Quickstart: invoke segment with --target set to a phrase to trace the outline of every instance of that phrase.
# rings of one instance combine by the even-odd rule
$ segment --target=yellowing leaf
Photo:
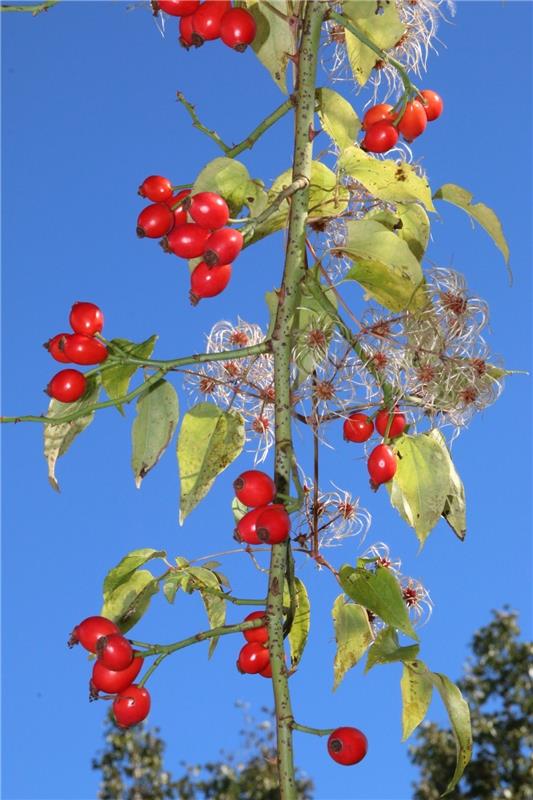
[[[122,582],[111,592],[104,597],[104,603],[101,611],[101,615],[114,621],[124,633],[134,626],[145,613],[150,603],[151,597],[159,591],[159,583],[148,570],[135,570],[126,581]]]
[[[298,577],[294,578],[295,604],[294,616],[288,637],[291,656],[291,669],[294,669],[300,661],[307,641],[310,627],[310,603],[305,585]],[[289,608],[290,602],[290,595],[285,581],[284,592],[284,604]]]
[[[139,488],[145,476],[158,462],[173,436],[179,417],[178,397],[172,385],[162,379],[150,387],[146,393],[140,397],[137,403],[137,414],[132,427],[132,467],[134,474],[136,487]]]
[[[433,429],[429,434],[441,447],[447,458],[448,462],[450,478],[450,483],[442,515],[448,524],[460,540],[464,540],[466,533],[466,503],[464,486],[452,460],[443,436],[437,429]]]
[[[358,116],[350,103],[339,93],[329,88],[321,88],[317,90],[318,112],[322,127],[341,151],[353,144],[357,137],[361,126]]]
[[[216,192],[226,200],[232,215],[236,215],[246,203],[246,199],[250,192],[250,177],[248,171],[244,165],[234,159],[223,157],[217,157],[206,165],[199,174],[191,189],[192,194],[207,191]]]
[[[132,377],[139,367],[136,365],[119,364],[102,370],[102,385],[110,399],[114,400],[125,395],[128,391],[129,384]],[[124,339],[115,339],[111,340],[110,344],[118,345],[121,350],[136,358],[149,358],[151,355],[158,337],[154,335],[142,343],[136,344]],[[117,406],[118,410],[123,414],[121,406]]]
[[[289,14],[286,0],[275,0],[274,4],[269,5],[259,0],[246,0],[248,9],[256,21],[257,30],[252,47],[261,63],[265,66],[282,92],[287,93],[286,70],[290,54],[295,53],[295,44],[287,18]]]
[[[400,647],[397,632],[392,628],[388,627],[379,631],[374,642],[369,650],[365,667],[365,672],[368,672],[371,668],[377,664],[391,663],[401,661],[413,661],[417,657],[419,650],[419,644]]]
[[[424,719],[427,713],[432,697],[433,684],[428,669],[422,661],[405,662],[401,680],[402,708],[402,741],[406,740]]]
[[[381,5],[379,14],[377,4],[368,0],[344,0],[342,7],[343,14],[376,45],[383,50],[388,50],[396,44],[406,30],[400,20],[395,3],[386,3]],[[362,86],[366,83],[378,58],[377,54],[349,31],[345,30],[348,57],[354,77],[358,83]]]
[[[395,211],[381,211],[370,212],[365,218],[379,222],[398,235],[400,239],[406,242],[414,256],[420,261],[425,253],[429,241],[430,227],[429,219],[423,207],[416,203],[403,204],[397,202]]]
[[[337,648],[334,663],[334,690],[338,687],[347,671],[353,667],[360,659],[373,641],[373,635],[366,609],[360,605],[348,602],[342,593],[336,599],[332,610]]]
[[[429,677],[441,696],[447,710],[456,743],[457,756],[455,771],[445,791],[445,796],[454,790],[471,758],[473,743],[469,707],[457,686],[444,675],[439,673],[429,673]]]
[[[108,572],[104,581],[103,589],[104,599],[108,596],[120,585],[126,582],[137,569],[148,561],[155,558],[163,558],[167,555],[165,551],[160,551],[150,548],[142,548],[130,552],[113,568]]]

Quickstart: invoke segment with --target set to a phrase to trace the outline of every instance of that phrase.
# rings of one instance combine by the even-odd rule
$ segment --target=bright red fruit
[[[113,702],[112,708],[116,723],[119,727],[128,728],[144,720],[149,714],[151,702],[149,691],[145,688],[132,684],[120,693]]]
[[[256,642],[264,645],[268,640],[268,631],[266,626],[267,625],[243,631],[244,636],[248,642]],[[266,623],[265,611],[256,611],[246,615],[245,621],[249,621],[261,618],[264,618]]]
[[[249,44],[253,42],[256,32],[256,23],[254,18],[250,12],[243,8],[232,8],[224,14],[220,28],[220,37],[225,44],[239,52],[243,52]]]
[[[238,500],[248,507],[255,508],[271,503],[274,498],[276,492],[276,488],[273,480],[264,472],[257,470],[249,470],[244,472],[234,481],[233,486]]]
[[[408,102],[404,113],[398,125],[399,131],[407,142],[411,142],[423,132],[427,125],[427,117],[424,107],[420,101],[416,100]]]
[[[397,469],[397,460],[395,454],[389,446],[384,444],[380,444],[374,448],[369,457],[367,464],[372,483],[376,486],[387,482],[392,479]]]
[[[138,216],[136,232],[139,238],[159,238],[169,233],[174,224],[174,216],[172,212],[165,203],[155,203],[144,208]]]
[[[133,659],[133,650],[128,640],[121,634],[111,634],[108,636],[104,637],[97,642],[97,653],[98,659],[102,665],[111,670],[125,670],[131,663]]]
[[[98,616],[91,616],[80,623],[72,630],[68,644],[72,646],[79,643],[90,652],[95,653],[98,640],[103,637],[120,632],[116,624],[104,617]]]
[[[86,379],[84,375],[77,370],[71,369],[65,369],[55,374],[47,386],[46,391],[50,397],[64,403],[71,403],[81,398],[85,391],[86,387]]]
[[[229,217],[229,209],[224,199],[219,195],[213,192],[201,192],[190,197],[190,203],[187,210],[193,221],[205,228],[211,230],[216,230],[226,225]]]
[[[96,338],[75,333],[64,338],[63,347],[63,352],[69,362],[82,365],[91,365],[101,363],[108,357],[108,351],[106,346]]]
[[[191,14],[190,16],[181,17],[179,24],[179,41],[182,46],[188,50],[194,43],[193,18]]]
[[[212,233],[207,240],[203,256],[204,261],[210,266],[221,264],[232,263],[239,254],[243,245],[243,237],[240,231],[230,228],[223,228]]]
[[[257,537],[261,542],[269,544],[276,544],[286,540],[291,528],[291,522],[285,508],[282,504],[274,504],[268,506],[262,510],[257,519],[256,524]]]
[[[69,317],[69,322],[74,332],[88,336],[92,336],[102,331],[104,323],[104,317],[102,312],[98,306],[89,302],[76,302],[71,309]]]
[[[202,3],[193,16],[192,21],[194,33],[193,39],[195,46],[200,46],[206,40],[213,40],[219,38],[222,19],[224,15],[231,7],[229,0],[207,0],[207,2]]]
[[[160,202],[164,202],[170,198],[172,194],[172,186],[170,181],[166,177],[154,175],[146,178],[140,186],[137,193],[142,197],[144,197],[155,203]]]
[[[210,232],[195,223],[184,223],[175,227],[165,238],[162,243],[163,249],[176,255],[183,258],[189,259],[198,257],[202,255]]]
[[[157,4],[159,9],[170,15],[183,17],[194,13],[200,4],[200,0],[157,0]]]
[[[376,428],[381,436],[385,436],[389,419],[392,418],[388,435],[388,438],[393,438],[402,434],[406,427],[406,419],[404,415],[396,410],[396,409],[392,412],[386,409],[383,409],[377,413],[375,422]]]
[[[129,686],[137,677],[142,668],[144,661],[142,657],[138,656],[133,658],[129,666],[122,670],[112,670],[103,665],[101,661],[97,660],[93,667],[91,682],[91,689],[96,692],[101,691],[110,694],[115,694],[121,692]]]
[[[185,224],[187,221],[187,213],[181,203],[190,193],[191,189],[186,189],[181,191],[177,194],[169,198],[166,203],[173,212],[174,216],[174,226]]]
[[[390,122],[382,121],[374,124],[367,130],[364,138],[361,143],[361,148],[366,151],[377,153],[384,153],[394,147],[398,139],[398,131]]]
[[[363,118],[362,125],[362,129],[367,132],[375,123],[383,121],[393,122],[395,117],[392,104],[380,103],[368,109]]]
[[[228,284],[231,277],[232,268],[231,264],[218,265],[215,267],[210,267],[204,262],[200,262],[196,267],[191,274],[190,300],[192,305],[197,305],[200,299],[216,296],[222,292]]]
[[[269,662],[266,668],[260,671],[260,675],[266,678],[272,678],[272,669],[270,661]]]
[[[327,744],[328,752],[332,759],[338,763],[344,765],[353,765],[360,762],[365,756],[368,750],[368,744],[366,736],[358,729],[351,727],[339,727],[330,734]]]
[[[426,104],[422,104],[428,121],[433,121],[441,115],[443,110],[443,100],[434,90],[422,90],[421,94],[426,102]]]
[[[53,337],[47,342],[44,345],[50,354],[56,361],[64,363],[70,363],[64,352],[63,347],[66,340],[71,334],[61,333]]]
[[[353,413],[344,421],[343,432],[345,440],[359,443],[366,442],[372,435],[374,428],[373,422],[367,415],[360,413]]]
[[[257,535],[257,530],[256,525],[258,516],[264,509],[264,507],[259,507],[249,512],[242,517],[237,524],[235,532],[237,539],[248,544],[259,544],[261,543]]]
[[[270,661],[269,650],[257,642],[250,642],[243,646],[239,654],[237,662],[237,668],[241,673],[254,674],[259,673],[269,665]]]

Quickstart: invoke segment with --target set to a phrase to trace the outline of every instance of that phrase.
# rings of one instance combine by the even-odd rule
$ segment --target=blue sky
[[[146,7],[128,11],[125,3],[68,2],[36,18],[14,14],[2,17],[3,119],[3,413],[36,413],[46,408],[42,391],[56,367],[40,344],[66,326],[70,304],[79,299],[97,301],[106,314],[105,334],[138,341],[159,332],[158,357],[173,357],[202,349],[204,333],[220,318],[267,322],[263,294],[278,284],[282,261],[282,237],[271,237],[239,257],[231,285],[222,296],[190,308],[186,267],[150,242],[135,239],[135,220],[142,206],[135,189],[147,174],[167,174],[176,183],[189,182],[218,151],[193,128],[174,96],[179,88],[196,104],[203,119],[229,141],[238,141],[281,101],[281,94],[251,53],[236,55],[217,42],[189,54],[177,46],[173,22],[162,40]],[[123,420],[113,409],[102,412],[59,464],[60,496],[48,487],[39,425],[21,425],[4,428],[2,559],[3,711],[3,796],[8,800],[85,800],[96,796],[98,776],[90,770],[90,759],[100,744],[104,705],[86,702],[90,667],[82,653],[65,647],[69,631],[81,618],[99,611],[103,576],[130,549],[154,546],[190,558],[231,547],[230,484],[246,457],[220,477],[210,495],[182,529],[177,526],[178,477],[172,447],[137,492],[129,469],[132,407]],[[460,2],[454,22],[440,28],[441,45],[422,84],[444,95],[446,112],[415,145],[435,189],[445,181],[462,184],[499,213],[510,244],[515,282],[510,289],[501,257],[483,231],[474,231],[462,212],[446,206],[434,226],[429,259],[464,271],[471,290],[490,302],[492,346],[510,368],[530,369],[531,241],[531,3]],[[419,556],[415,537],[389,505],[385,492],[370,494],[363,464],[341,440],[335,453],[326,453],[323,474],[359,495],[374,517],[367,544],[384,539],[402,559],[405,572],[423,580],[435,603],[433,618],[422,631],[422,656],[432,668],[455,678],[460,674],[472,632],[490,618],[490,610],[506,603],[520,610],[523,631],[531,631],[530,377],[511,377],[499,402],[481,414],[454,444],[454,458],[467,488],[469,533],[462,545],[441,522]],[[337,590],[328,576],[302,563],[312,602],[312,633],[299,672],[290,680],[297,721],[319,727],[354,725],[366,731],[370,745],[367,759],[352,770],[337,766],[326,756],[324,740],[296,734],[296,761],[315,780],[317,800],[408,800],[414,773],[400,738],[399,665],[378,667],[365,677],[361,665],[352,671],[335,694],[331,692],[334,645],[330,612]],[[234,664],[241,641],[227,636],[209,663],[203,646],[188,649],[166,662],[150,681],[154,722],[168,743],[167,767],[179,774],[179,762],[214,759],[221,747],[236,748],[242,718],[233,701],[244,698],[255,707],[271,703],[269,682],[237,675]],[[182,596],[170,607],[161,595],[134,633],[139,640],[174,641],[206,627],[199,599]],[[241,160],[267,183],[289,166],[291,133],[286,119]],[[229,556],[224,566],[237,596],[260,593],[265,578],[239,556]],[[351,539],[333,562],[353,561],[359,549]],[[428,716],[442,723],[446,714],[435,700]],[[358,111],[364,101],[350,94]]]

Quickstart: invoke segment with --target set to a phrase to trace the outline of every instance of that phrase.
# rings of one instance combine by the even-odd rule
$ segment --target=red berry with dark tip
[[[112,709],[115,720],[118,726],[124,728],[128,728],[144,720],[149,714],[151,702],[148,690],[144,687],[140,687],[134,684],[121,691],[113,703]]]
[[[96,338],[75,333],[66,337],[63,343],[63,352],[69,362],[82,365],[92,365],[102,363],[108,356],[108,351],[106,346]]]
[[[249,544],[259,544],[261,543],[257,535],[256,525],[258,516],[264,509],[264,507],[260,507],[254,509],[243,516],[237,524],[235,532],[236,538],[240,541]]]
[[[239,501],[248,507],[255,508],[271,503],[274,498],[276,492],[276,488],[273,480],[264,472],[257,470],[249,470],[242,473],[233,483],[235,493]]]
[[[273,545],[285,541],[287,538],[291,528],[291,523],[290,518],[285,508],[282,504],[275,504],[267,506],[257,517],[256,526],[257,537],[261,542]]]
[[[368,459],[367,465],[372,483],[377,486],[387,482],[392,479],[396,472],[397,468],[397,459],[393,451],[388,445],[380,444],[373,449]]]
[[[391,123],[394,121],[395,116],[392,105],[385,103],[380,103],[368,109],[363,118],[362,125],[362,131],[368,131],[375,123],[385,121]]]
[[[47,386],[46,391],[50,397],[61,402],[66,403],[74,402],[82,397],[86,389],[86,379],[84,375],[77,370],[71,369],[65,369],[55,374]]]
[[[195,12],[192,18],[192,22],[194,31],[194,43],[198,46],[207,40],[219,39],[222,19],[224,15],[231,7],[229,0],[206,0]]]
[[[225,13],[222,19],[220,30],[220,36],[224,44],[242,53],[254,40],[256,33],[256,23],[254,18],[250,12],[243,8],[232,8]]]
[[[343,433],[345,440],[360,443],[366,442],[372,435],[374,428],[373,422],[367,415],[360,413],[353,413],[344,421],[343,428]]]
[[[219,264],[232,263],[239,254],[242,248],[244,239],[240,231],[230,228],[222,228],[213,232],[207,239],[203,256],[204,261],[210,266]]]
[[[154,203],[163,202],[167,201],[172,195],[172,185],[168,178],[161,176],[156,175],[147,177],[139,187],[138,194],[142,197],[146,198]]]
[[[202,255],[205,248],[205,244],[209,236],[209,231],[194,223],[183,223],[175,227],[165,238],[162,243],[163,249],[176,255],[181,258],[190,259],[198,257]]]
[[[136,679],[142,668],[144,660],[141,656],[136,656],[134,651],[134,657],[128,666],[121,670],[114,670],[107,667],[98,659],[93,666],[91,681],[91,689],[95,692],[101,691],[110,694],[115,694],[125,690]]]
[[[51,338],[44,346],[56,361],[64,363],[70,363],[64,352],[64,346],[65,342],[70,335],[66,333],[60,333]]]
[[[170,15],[184,17],[193,14],[200,5],[200,0],[157,0],[157,4],[159,9]]]
[[[243,646],[239,654],[237,662],[237,668],[241,673],[254,674],[259,673],[269,665],[270,661],[269,650],[257,642],[250,642]]]
[[[231,278],[232,268],[231,264],[218,265],[214,267],[210,267],[204,262],[200,262],[196,267],[191,274],[190,295],[190,300],[193,305],[197,304],[199,300],[204,298],[213,297],[221,293],[227,286]]]
[[[399,131],[407,142],[411,142],[425,130],[428,121],[424,107],[420,101],[413,100],[407,103],[404,113],[398,125]]]
[[[201,192],[191,196],[187,210],[191,218],[199,225],[211,231],[224,227],[228,221],[229,217],[229,210],[226,202],[219,194],[212,192]]]
[[[387,432],[387,428],[390,418],[391,422],[388,434],[388,438],[394,438],[400,435],[404,432],[407,423],[404,415],[395,409],[392,412],[384,408],[383,410],[379,411],[376,417],[375,424],[377,430],[381,436],[385,436]]]
[[[179,28],[179,43],[188,50],[194,43],[193,15],[180,17]]]
[[[136,232],[139,238],[159,238],[164,236],[169,233],[174,224],[174,215],[166,203],[156,203],[146,207],[138,216]]]
[[[383,153],[388,151],[395,146],[398,140],[398,131],[390,122],[382,121],[374,124],[367,130],[364,138],[361,143],[361,148],[366,151],[377,153]]]
[[[249,621],[262,618],[265,620],[265,626],[258,627],[243,631],[244,636],[248,642],[257,642],[264,645],[268,640],[268,631],[266,625],[266,617],[264,611],[256,611],[250,613],[245,617],[245,621]]]
[[[108,636],[104,637],[97,642],[97,652],[98,660],[107,668],[111,670],[124,670],[130,665],[133,659],[133,650],[128,640],[121,634],[111,634]]]
[[[190,189],[186,189],[181,191],[177,194],[169,198],[166,203],[172,211],[174,216],[174,227],[187,223],[187,213],[182,204],[183,200],[190,195]]]
[[[69,639],[69,647],[79,643],[90,652],[95,653],[98,641],[102,637],[108,636],[121,632],[116,624],[107,618],[100,616],[92,616],[85,619],[74,628]]]
[[[102,331],[104,323],[104,316],[100,308],[95,304],[88,302],[76,302],[71,309],[69,317],[69,322],[74,332],[88,336],[92,336]]]
[[[433,121],[442,115],[443,108],[443,100],[434,90],[422,90],[421,94],[425,102],[422,102],[423,107],[428,121]]]
[[[327,744],[328,752],[333,760],[342,765],[353,765],[359,763],[365,756],[368,750],[368,744],[366,736],[358,729],[351,727],[339,727],[330,734]]]

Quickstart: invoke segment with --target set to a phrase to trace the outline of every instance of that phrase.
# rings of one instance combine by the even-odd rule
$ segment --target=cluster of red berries
[[[367,415],[360,413],[354,413],[344,420],[343,431],[345,440],[360,443],[366,442],[372,435],[375,427],[380,435],[391,439],[400,436],[404,431],[407,424],[405,416],[395,408],[391,411],[383,409],[378,412],[375,418],[375,422]],[[391,480],[397,469],[397,459],[392,449],[386,444],[378,444],[370,454],[367,464],[372,484],[376,487]]]
[[[74,333],[60,333],[51,338],[44,346],[55,360],[64,363],[72,363],[82,365],[94,365],[102,363],[108,356],[107,347],[94,336],[103,329],[104,318],[100,308],[93,303],[85,302],[77,302],[72,307],[69,318],[70,324]],[[49,396],[64,403],[74,402],[82,397],[86,389],[86,379],[83,373],[75,369],[64,369],[54,375],[47,387],[46,391]]]
[[[237,499],[251,510],[240,519],[235,530],[235,538],[239,541],[249,544],[275,544],[285,541],[288,537],[291,527],[291,520],[283,504],[273,503],[276,492],[276,488],[272,479],[266,474],[257,470],[250,470],[242,473],[233,483]]]
[[[172,16],[180,17],[179,30],[179,42],[188,50],[191,46],[200,47],[206,41],[212,41],[220,38],[227,46],[239,52],[244,52],[247,46],[253,42],[256,34],[256,24],[254,18],[250,12],[243,8],[232,8],[230,0],[209,0],[205,3],[198,0],[152,0],[152,6],[156,14],[160,10]]]
[[[272,678],[272,672],[268,647],[268,631],[266,625],[243,631],[243,634],[247,642],[240,651],[237,661],[237,669],[243,674],[258,674],[266,678]],[[265,611],[256,611],[249,614],[244,621],[249,621],[265,617]]]
[[[89,652],[95,654],[97,658],[94,664],[90,684],[90,699],[96,699],[100,692],[114,696],[112,710],[118,727],[127,728],[139,723],[147,717],[150,710],[151,700],[148,690],[134,683],[143,665],[144,658],[132,649],[130,642],[121,634],[119,628],[109,619],[99,616],[92,616],[84,620],[73,629],[68,643],[70,648],[79,643]]]
[[[165,251],[186,259],[203,258],[191,272],[190,300],[195,306],[201,298],[216,296],[226,288],[231,277],[232,263],[241,251],[243,244],[243,237],[240,231],[227,227],[229,212],[227,204],[221,196],[213,192],[200,192],[192,196],[189,188],[174,195],[170,181],[163,176],[148,176],[138,189],[140,195],[153,202],[142,210],[137,221],[137,233],[139,237],[162,238],[161,245]]]
[[[398,114],[394,110],[392,105],[384,103],[377,104],[369,109],[363,118],[362,129],[365,134],[360,146],[366,151],[377,153],[383,153],[388,151],[396,145],[400,134],[409,143],[422,134],[426,127],[427,123],[436,119],[440,116],[443,110],[443,100],[434,90],[424,90],[419,93],[422,100],[414,99],[408,102],[400,121],[396,122]]]

